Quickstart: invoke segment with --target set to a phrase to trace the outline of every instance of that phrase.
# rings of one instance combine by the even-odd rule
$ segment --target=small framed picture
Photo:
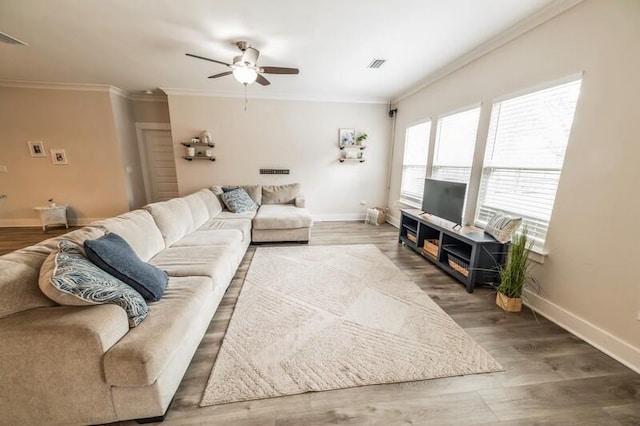
[[[356,134],[355,129],[345,129],[341,128],[340,130],[339,128],[339,140],[340,146],[351,146],[355,145]]]
[[[42,141],[28,141],[28,145],[31,157],[46,157],[46,153],[44,147],[44,145]]]
[[[64,149],[52,149],[51,152],[52,160],[54,165],[67,165],[68,163],[66,153]]]

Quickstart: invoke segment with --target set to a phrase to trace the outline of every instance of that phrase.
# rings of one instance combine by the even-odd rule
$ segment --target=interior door
[[[170,130],[158,130],[144,129],[142,131],[144,147],[144,153],[142,161],[145,163],[145,187],[147,194],[147,201],[151,202],[164,201],[173,198],[178,197],[178,189],[172,138]]]

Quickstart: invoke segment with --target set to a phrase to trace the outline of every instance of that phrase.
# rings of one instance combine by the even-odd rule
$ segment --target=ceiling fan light
[[[239,82],[243,84],[251,84],[256,81],[257,77],[257,73],[255,70],[247,68],[238,67],[233,70],[233,75],[235,79]]]

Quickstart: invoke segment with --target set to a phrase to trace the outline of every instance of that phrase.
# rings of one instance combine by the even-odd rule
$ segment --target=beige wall
[[[640,211],[640,202],[636,194],[640,178],[638,133],[640,86],[640,2],[632,0],[587,0],[579,5],[398,103],[399,111],[389,206],[394,207],[399,193],[405,127],[411,123],[482,101],[486,118],[492,99],[584,71],[583,84],[547,240],[550,254],[536,271],[543,288],[540,297],[532,297],[529,302],[558,322],[640,371],[640,322],[636,319],[640,305],[640,287],[634,265],[640,252],[638,245],[640,234],[636,224]]]
[[[370,205],[381,205],[386,202],[386,185],[390,124],[385,105],[250,99],[248,111],[244,111],[244,99],[169,95],[169,105],[176,160],[179,191],[183,195],[214,184],[284,183],[300,181],[307,199],[307,204],[312,214],[318,219],[354,219],[362,217],[367,206],[361,206],[359,201],[366,201]],[[369,134],[369,142],[366,151],[368,158],[365,163],[339,163],[338,131],[341,127],[358,129]],[[198,135],[202,129],[210,129],[216,146],[214,150],[217,161],[213,163],[202,161],[187,162],[181,158],[185,151],[180,143]],[[259,175],[259,168],[291,168],[291,175]]]
[[[170,123],[168,104],[165,97],[164,101],[155,100],[153,101],[133,101],[133,118],[134,122],[166,123]]]
[[[146,204],[146,197],[143,178],[141,162],[134,119],[134,102],[118,95],[111,94],[111,99],[113,114],[113,118],[123,163],[121,167],[125,182],[129,209],[131,210],[139,208]]]
[[[47,200],[52,197],[60,204],[70,205],[69,218],[75,223],[77,218],[83,223],[92,219],[115,215],[128,210],[128,205],[121,159],[112,112],[109,92],[14,88],[0,87],[0,165],[6,165],[9,173],[0,173],[0,193],[8,194],[8,198],[0,201],[0,226],[39,225],[39,219],[32,207],[46,204]],[[44,158],[31,157],[27,145],[28,140],[43,141],[48,155]],[[53,147],[65,149],[69,161],[69,165],[53,165],[50,152]]]

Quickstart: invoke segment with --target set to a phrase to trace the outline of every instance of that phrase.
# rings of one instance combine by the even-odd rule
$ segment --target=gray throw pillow
[[[235,213],[243,213],[249,211],[256,210],[258,206],[251,198],[244,189],[240,188],[221,194],[220,196],[225,204],[229,210]]]
[[[121,280],[142,295],[144,299],[152,301],[160,300],[168,283],[168,277],[166,273],[158,268],[141,260],[127,242],[121,237],[115,233],[110,233],[97,239],[84,241],[84,248],[88,259],[101,269]]]
[[[86,258],[81,246],[66,240],[61,240],[58,244],[58,249],[50,254],[41,267],[39,281],[39,287],[45,295],[58,304],[70,306],[86,306],[111,303],[123,307],[129,319],[129,326],[134,327],[140,324],[146,317],[148,313],[148,308],[142,296],[126,284],[97,267]]]
[[[514,232],[515,232],[522,222],[522,218],[501,214],[503,213],[496,213],[488,222],[485,228],[485,232],[494,237],[498,241],[503,244],[511,241]]]

